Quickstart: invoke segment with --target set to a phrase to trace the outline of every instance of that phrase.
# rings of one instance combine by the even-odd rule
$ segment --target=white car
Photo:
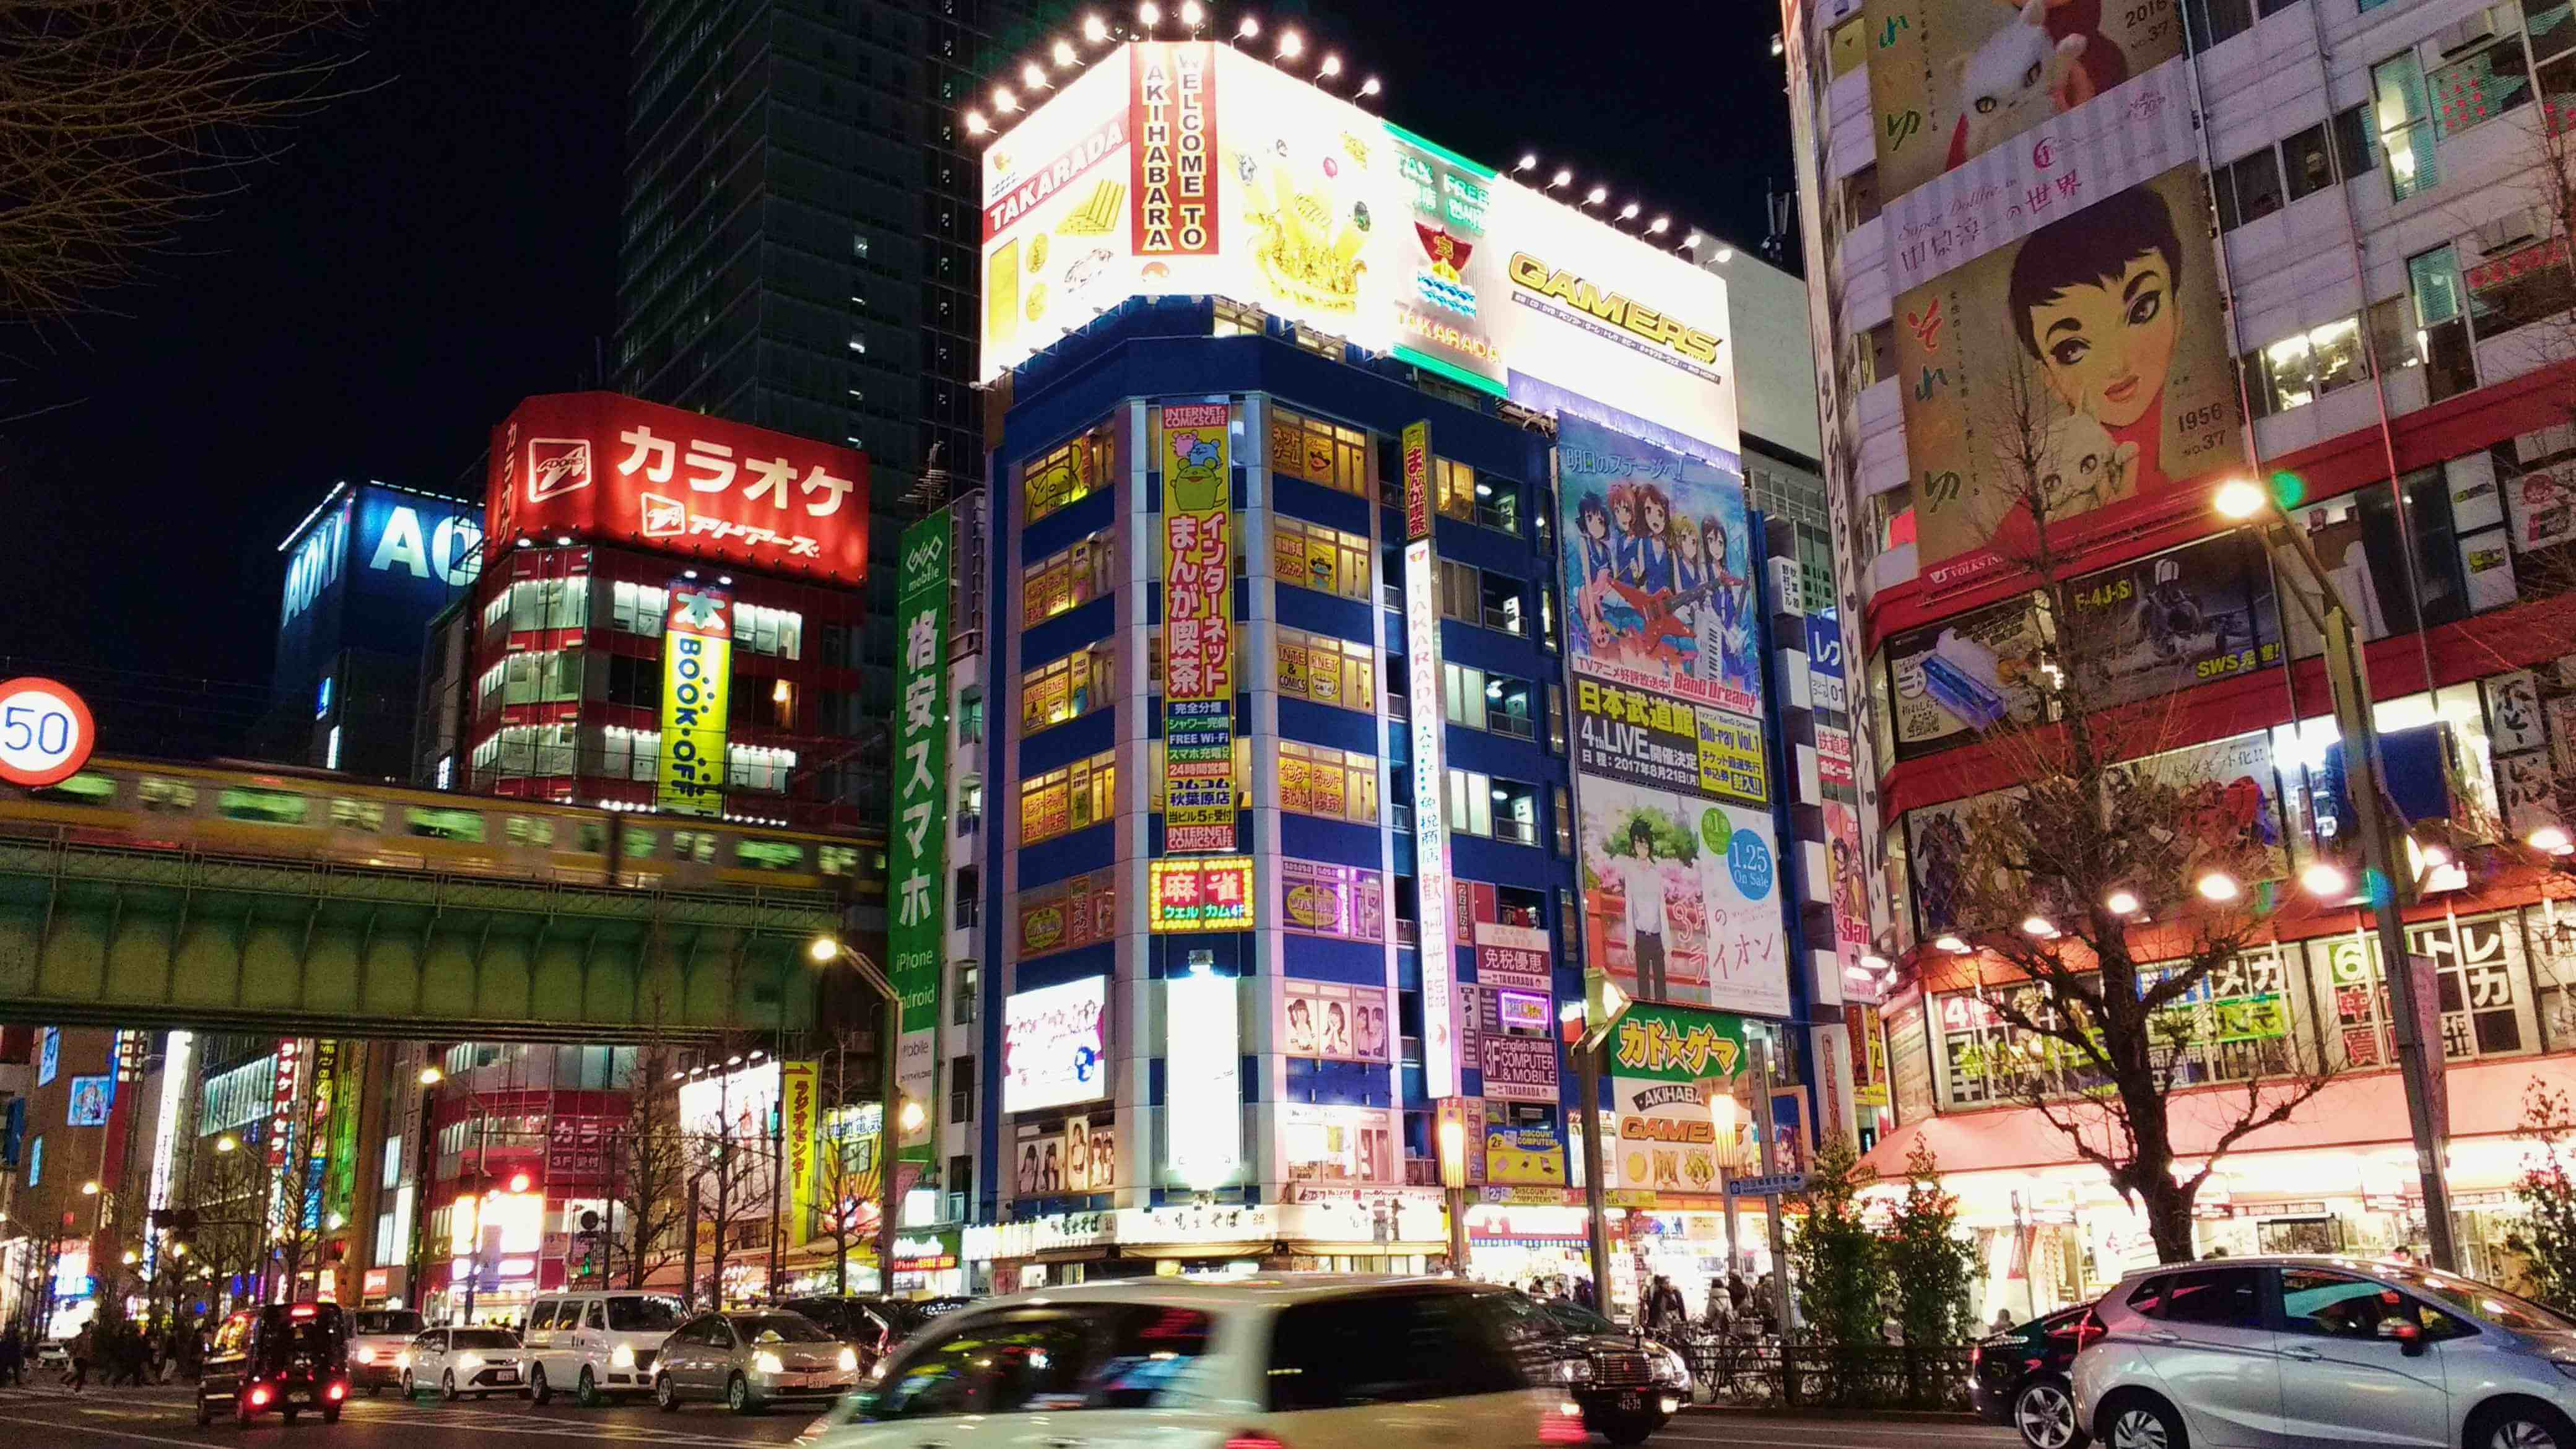
[[[531,1361],[530,1374],[534,1400],[545,1404],[556,1393],[570,1392],[586,1407],[611,1395],[642,1395],[652,1388],[654,1362],[661,1344],[687,1317],[679,1300],[668,1295],[629,1291],[600,1291],[541,1295],[532,1303],[520,1329]]]
[[[2489,1285],[2411,1265],[2351,1258],[2269,1257],[2168,1266],[2133,1274],[2096,1305],[2071,1376],[2078,1417],[2110,1449],[2576,1449],[2576,1322]]]
[[[821,1449],[983,1449],[1063,1443],[1149,1444],[1162,1449],[1386,1449],[1425,1445],[1485,1449],[1581,1443],[1581,1410],[1556,1389],[1532,1386],[1507,1340],[1503,1290],[1446,1279],[1281,1275],[1240,1279],[1144,1278],[1045,1290],[976,1305],[940,1319],[909,1342],[864,1387],[807,1430],[802,1441]]]
[[[401,1357],[425,1326],[422,1315],[410,1309],[352,1309],[347,1316],[350,1334],[348,1358],[352,1384],[373,1396],[399,1383]]]
[[[433,1388],[448,1402],[467,1396],[483,1400],[498,1392],[527,1396],[528,1378],[519,1336],[507,1329],[483,1327],[444,1327],[422,1330],[398,1360],[400,1394],[410,1400],[424,1386]]]

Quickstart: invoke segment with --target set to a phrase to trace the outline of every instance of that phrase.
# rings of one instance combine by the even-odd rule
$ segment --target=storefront
[[[964,1230],[962,1242],[965,1291],[1001,1293],[1097,1278],[1295,1271],[1415,1274],[1427,1272],[1446,1251],[1446,1222],[1438,1192],[1340,1189],[1329,1194],[1304,1187],[1312,1196],[1280,1204],[1196,1204],[1064,1214]]]
[[[1604,1214],[1611,1283],[1606,1312],[1623,1320],[1633,1316],[1641,1297],[1640,1286],[1661,1274],[1681,1290],[1695,1318],[1705,1312],[1708,1291],[1733,1268],[1750,1284],[1771,1268],[1768,1216],[1762,1198],[1741,1199],[1736,1208],[1733,1257],[1729,1249],[1729,1227],[1722,1199],[1614,1192]],[[1468,1211],[1469,1276],[1552,1295],[1591,1275],[1583,1195],[1572,1189],[1493,1189]]]

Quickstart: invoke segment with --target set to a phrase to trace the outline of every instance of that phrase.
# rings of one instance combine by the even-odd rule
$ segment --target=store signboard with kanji
[[[1230,406],[1224,403],[1166,405],[1159,410],[1165,532],[1163,616],[1165,850],[1173,854],[1236,849],[1232,732],[1234,694],[1232,620],[1233,544],[1231,523]]]
[[[1253,867],[1246,856],[1156,860],[1150,864],[1148,928],[1154,934],[1247,930],[1253,926]]]
[[[900,1087],[904,1094],[926,1101],[932,1091],[942,969],[943,884],[946,879],[949,584],[952,572],[953,520],[944,508],[910,526],[902,538],[897,598],[897,713],[894,722],[894,816],[889,840],[888,977],[901,1002]],[[926,1112],[924,1128],[907,1134],[900,1153],[906,1161],[928,1162],[933,1152]]]

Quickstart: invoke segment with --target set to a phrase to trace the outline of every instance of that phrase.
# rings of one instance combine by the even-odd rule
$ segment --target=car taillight
[[[1972,1346],[1969,1363],[1972,1374],[1977,1370],[1981,1363],[1983,1350],[1981,1345]]]
[[[1225,1449],[1287,1449],[1281,1440],[1256,1430],[1244,1430],[1233,1435],[1226,1441]]]
[[[2073,1334],[2077,1352],[2107,1336],[2107,1328],[2095,1310],[2088,1308],[2075,1325]]]
[[[252,1389],[248,1399],[253,1407],[265,1406],[270,1400],[272,1391],[265,1385],[259,1385]]]
[[[1580,1406],[1572,1401],[1561,1401],[1542,1414],[1538,1429],[1538,1440],[1543,1446],[1571,1446],[1585,1443],[1588,1437]]]
[[[325,1392],[328,1399],[336,1401],[345,1397],[347,1386],[345,1382],[333,1381],[327,1387]]]

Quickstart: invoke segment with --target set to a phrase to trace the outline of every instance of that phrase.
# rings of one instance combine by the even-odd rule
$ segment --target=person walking
[[[97,1338],[90,1324],[84,1323],[66,1346],[69,1366],[66,1381],[67,1391],[77,1394],[84,1390],[89,1369],[91,1356],[97,1347]]]
[[[19,1327],[12,1323],[4,1332],[0,1332],[0,1383],[22,1388],[24,1381],[25,1340]]]

